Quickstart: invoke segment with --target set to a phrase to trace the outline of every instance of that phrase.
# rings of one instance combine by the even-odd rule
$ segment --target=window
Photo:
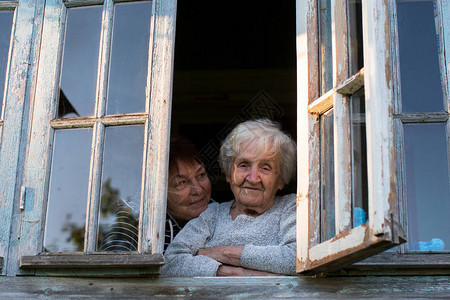
[[[157,272],[163,261],[162,257],[165,210],[164,206],[167,172],[167,141],[169,122],[172,72],[175,1],[46,1],[36,91],[24,180],[22,186],[23,210],[19,256],[24,271],[36,269],[36,273],[67,273],[66,265],[77,268],[77,274],[105,274],[118,268],[125,274],[151,274]],[[121,255],[120,259],[113,255]]]
[[[298,271],[306,273],[328,272],[345,266],[349,274],[358,274],[358,270],[366,270],[378,274],[389,272],[386,267],[401,268],[403,273],[414,273],[412,266],[435,268],[439,273],[448,262],[448,220],[444,216],[449,209],[449,169],[448,80],[445,53],[449,38],[443,34],[448,26],[448,3],[444,1],[390,1],[386,3],[351,1],[311,1],[301,7],[311,13],[298,21],[298,49],[308,49],[308,53],[298,56],[299,82],[309,82],[309,87],[298,87],[305,92],[299,96],[299,144],[308,143],[309,147],[299,153],[298,238]],[[406,241],[407,243],[348,267],[352,263]],[[384,271],[372,269],[376,265],[385,267]],[[328,27],[334,23],[333,31]]]
[[[309,11],[304,18],[300,17],[297,26],[298,72],[299,80],[298,145],[310,145],[299,149],[298,192],[298,220],[297,224],[298,246],[298,271],[303,273],[330,271],[387,249],[404,241],[404,234],[398,218],[396,196],[394,154],[392,81],[388,78],[390,62],[389,44],[385,37],[390,35],[384,22],[388,23],[388,7],[380,1],[308,1],[305,5],[297,1],[298,9]],[[299,49],[308,49],[307,53]]]

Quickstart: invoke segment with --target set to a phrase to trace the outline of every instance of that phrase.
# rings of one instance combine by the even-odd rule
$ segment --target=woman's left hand
[[[243,246],[216,246],[218,247],[207,248],[203,248],[198,250],[197,255],[204,255],[224,264],[241,267],[240,259],[242,252],[244,248]]]

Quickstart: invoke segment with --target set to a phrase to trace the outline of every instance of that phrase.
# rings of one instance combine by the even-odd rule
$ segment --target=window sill
[[[446,252],[436,253],[438,252],[427,252],[405,253],[406,254],[384,252],[356,263],[337,272],[328,275],[344,275],[348,276],[371,275],[450,275],[450,253]]]
[[[162,254],[146,254],[128,253],[124,254],[110,253],[97,253],[91,254],[69,253],[54,253],[50,254],[46,253],[33,256],[23,256],[20,261],[20,268],[24,271],[23,275],[50,276],[69,276],[90,277],[94,276],[99,277],[130,277],[151,276],[160,275],[161,271],[161,266],[166,262]]]

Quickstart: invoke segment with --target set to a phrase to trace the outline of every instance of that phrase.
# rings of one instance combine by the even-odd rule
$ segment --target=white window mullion
[[[336,93],[334,100],[334,138],[335,202],[335,228],[336,235],[351,229],[351,210],[352,206],[351,197],[351,147],[349,101],[349,97]],[[333,65],[334,73],[333,86],[335,87],[343,83],[348,77],[348,53],[347,4],[347,0],[332,0],[332,22],[334,28],[332,40],[333,44]]]
[[[97,239],[97,230],[94,230],[98,227],[99,215],[99,211],[101,196],[102,173],[103,159],[104,146],[105,126],[100,122],[96,122],[93,129],[92,146],[91,151],[90,172],[89,176],[90,180],[88,195],[88,203],[86,215],[85,245],[83,250],[87,253],[91,253],[96,251]]]
[[[101,198],[103,158],[105,133],[105,125],[98,120],[94,126],[93,131],[91,157],[88,202],[86,217],[85,248],[85,253],[91,253],[96,251],[97,241],[97,235],[99,223],[99,211]],[[105,1],[102,16],[102,27],[100,41],[100,48],[98,62],[97,83],[97,87],[94,113],[97,120],[105,115],[107,98],[109,66],[111,42],[113,22],[114,6],[112,0]]]

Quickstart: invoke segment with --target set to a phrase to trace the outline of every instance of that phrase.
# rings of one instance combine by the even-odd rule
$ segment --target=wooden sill
[[[125,277],[148,276],[160,275],[161,271],[161,266],[166,262],[162,254],[146,254],[128,253],[124,254],[110,253],[95,253],[91,254],[71,253],[55,253],[49,254],[45,253],[34,256],[23,256],[20,260],[20,268],[24,271],[23,275],[56,276],[107,277]]]

